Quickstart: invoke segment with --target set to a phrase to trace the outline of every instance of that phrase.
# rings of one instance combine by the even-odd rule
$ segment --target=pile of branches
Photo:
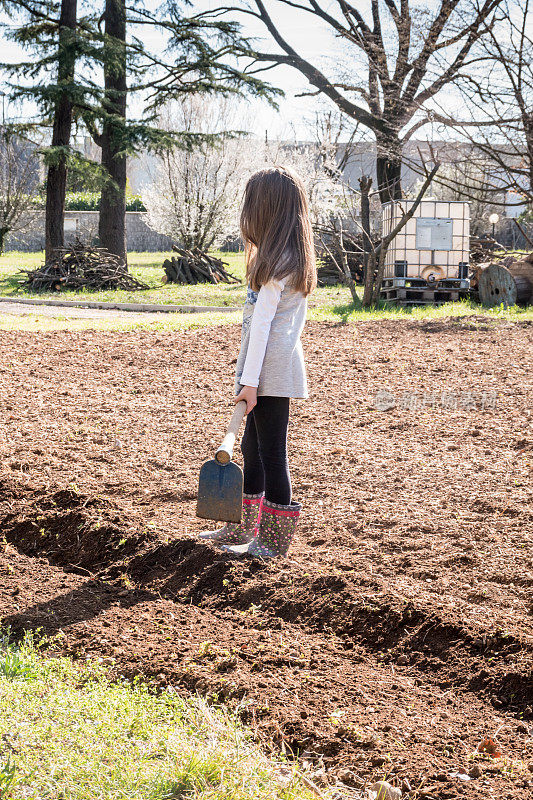
[[[209,283],[213,284],[224,283],[240,283],[240,280],[225,270],[228,264],[220,259],[210,256],[199,248],[192,250],[182,249],[173,245],[173,249],[178,255],[164,261],[162,266],[165,272],[164,282],[194,285],[200,283]]]
[[[342,242],[344,246],[344,254],[342,248],[340,238],[328,229],[315,230],[317,237],[317,253],[320,264],[317,271],[318,286],[332,286],[343,282],[343,278],[337,265],[341,265],[345,256],[353,280],[357,283],[363,283],[364,275],[363,244],[363,234],[344,232]]]
[[[135,279],[129,272],[118,256],[111,253],[106,249],[84,244],[78,239],[71,247],[54,249],[51,259],[41,267],[34,270],[25,270],[27,287],[33,291],[60,291],[64,289],[82,290],[87,289],[99,290],[110,289],[140,290],[149,289],[147,285]]]
[[[486,235],[479,236],[471,235],[470,240],[470,264],[474,265],[491,260],[494,256],[494,251],[506,249],[490,236]]]

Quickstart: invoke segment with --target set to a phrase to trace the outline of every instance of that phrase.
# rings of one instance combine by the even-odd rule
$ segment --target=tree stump
[[[479,297],[482,304],[487,307],[493,307],[503,305],[507,307],[515,305],[517,301],[517,287],[514,279],[509,270],[498,264],[492,263],[483,270],[479,276],[478,285]]]

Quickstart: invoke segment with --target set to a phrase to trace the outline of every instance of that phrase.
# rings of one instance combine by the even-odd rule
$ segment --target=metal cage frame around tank
[[[394,288],[398,287],[429,288],[434,287],[445,288],[468,289],[470,284],[469,276],[470,224],[470,203],[462,201],[447,201],[426,199],[421,201],[413,216],[392,241],[385,258],[384,286]],[[421,239],[420,233],[421,227],[419,220],[430,221],[441,221],[447,225],[433,225],[443,245],[447,235],[443,228],[451,229],[451,240],[449,248],[416,247]],[[402,215],[415,202],[410,200],[396,200],[385,203],[382,208],[383,232],[384,236],[391,231]]]

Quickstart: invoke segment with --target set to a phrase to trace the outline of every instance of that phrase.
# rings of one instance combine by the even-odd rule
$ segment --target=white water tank
[[[441,201],[426,199],[421,201],[413,216],[391,242],[386,256],[384,278],[384,286],[433,286],[469,288],[470,210],[468,201]],[[413,205],[414,201],[398,200],[383,204],[383,234],[386,235],[392,231],[406,211]]]

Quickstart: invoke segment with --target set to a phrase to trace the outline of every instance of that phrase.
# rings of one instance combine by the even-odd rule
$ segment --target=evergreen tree
[[[50,258],[54,249],[64,246],[64,213],[67,173],[67,153],[70,145],[73,111],[73,100],[68,88],[73,83],[76,57],[77,0],[62,0],[58,27],[57,84],[61,91],[57,94],[53,104],[53,129],[46,187],[45,238],[45,258]]]
[[[68,165],[85,160],[71,142],[73,124],[83,124],[102,150],[101,167],[102,194],[99,231],[101,244],[125,260],[125,210],[126,164],[128,155],[147,149],[158,150],[173,146],[191,146],[193,142],[206,136],[160,130],[155,121],[161,105],[174,97],[189,93],[239,93],[247,91],[272,99],[276,93],[253,74],[239,69],[233,56],[249,46],[240,34],[238,25],[201,14],[184,16],[181,3],[170,0],[155,12],[147,10],[139,0],[133,7],[126,7],[125,0],[104,0],[103,15],[96,14],[94,6],[81,0],[0,0],[0,7],[9,14],[12,25],[9,36],[29,51],[31,60],[14,65],[3,65],[11,79],[10,94],[18,100],[34,100],[40,115],[23,127],[49,125],[52,129],[52,144],[43,150],[48,167],[46,212],[47,256],[63,242],[64,200]],[[164,39],[163,54],[150,52],[141,39],[143,26],[156,27]],[[131,95],[145,98],[142,118],[128,120],[126,110]]]
[[[127,163],[126,158],[127,142],[123,141],[127,129],[126,122],[127,92],[126,11],[125,0],[106,0],[104,16],[105,22],[105,38],[103,50],[104,74],[104,88],[103,109],[105,115],[99,140],[102,152],[102,165],[106,171],[101,193],[99,225],[99,237],[102,245],[117,255],[126,263],[126,199]]]
[[[52,128],[51,145],[42,149],[47,169],[46,190],[45,238],[46,258],[50,258],[54,249],[64,245],[64,209],[68,163],[71,156],[71,136],[75,103],[79,101],[79,88],[75,79],[76,62],[80,53],[81,40],[78,33],[78,0],[62,0],[58,2],[46,0],[25,0],[14,2],[5,0],[0,4],[15,25],[7,30],[7,34],[16,42],[36,55],[31,61],[2,65],[6,73],[15,80],[10,86],[12,96],[18,100],[34,100],[39,110],[39,118],[21,127],[27,132],[44,124]],[[87,20],[83,20],[83,26],[87,31]]]
[[[162,105],[177,97],[189,94],[214,93],[225,95],[247,91],[272,100],[277,92],[255,76],[240,69],[231,60],[249,46],[236,23],[218,20],[205,14],[186,16],[183,12],[184,2],[170,0],[153,13],[140,2],[133,7],[127,7],[125,0],[105,0],[105,9],[102,19],[105,25],[101,54],[104,77],[104,92],[100,108],[85,110],[84,119],[95,141],[102,149],[103,180],[100,209],[99,234],[101,244],[126,261],[125,221],[126,169],[128,155],[147,149],[158,151],[171,147],[190,147],[202,141],[216,138],[212,133],[168,131],[157,126],[157,118]],[[150,52],[140,39],[143,27],[155,27],[167,43],[163,54]],[[142,93],[146,99],[142,120],[127,120],[127,100],[129,95]]]

